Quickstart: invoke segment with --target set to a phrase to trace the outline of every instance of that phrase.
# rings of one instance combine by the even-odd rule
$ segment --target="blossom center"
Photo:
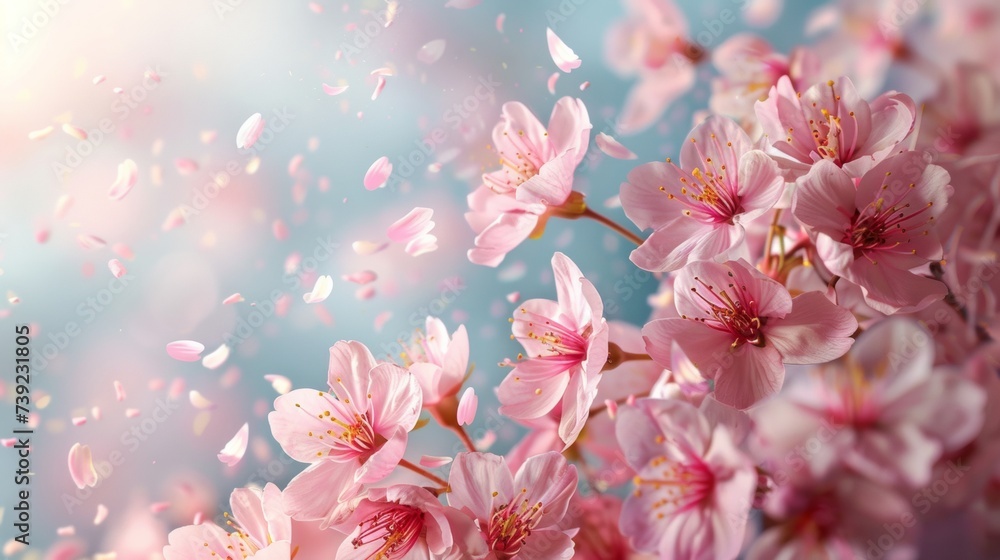
[[[880,196],[863,208],[856,211],[841,241],[853,247],[857,258],[864,250],[891,249],[910,242],[913,235],[929,235],[927,227],[934,221],[934,217],[924,215],[933,206],[933,202],[921,203],[915,209],[912,203],[906,200],[916,185],[912,183],[894,202],[888,202],[884,196]],[[881,191],[888,189],[887,181],[891,173],[887,173]],[[912,248],[911,253],[915,254],[916,250]]]
[[[581,359],[586,356],[588,346],[587,339],[592,334],[593,328],[589,323],[580,333],[576,329],[545,317],[521,308],[522,319],[519,319],[527,324],[527,332],[519,338],[530,340],[541,345],[548,356],[575,359]]]
[[[515,556],[526,542],[532,530],[538,523],[543,512],[543,502],[532,504],[523,496],[527,494],[527,488],[522,488],[521,495],[512,499],[509,504],[502,504],[494,510],[489,525],[488,542],[498,558],[505,559]]]
[[[507,149],[499,149],[501,170],[484,175],[484,182],[495,192],[501,194],[509,193],[525,182],[537,175],[545,162],[540,155],[526,138],[522,130],[513,135],[505,131],[504,136],[508,144]]]
[[[270,543],[257,543],[244,529],[234,522],[228,512],[225,512],[226,524],[233,528],[233,532],[229,533],[229,538],[234,542],[226,548],[228,548],[227,554],[236,551],[241,555],[241,558],[247,558],[252,556],[258,552],[262,547]]]
[[[681,315],[685,319],[689,319],[703,323],[717,330],[728,332],[734,336],[733,348],[745,343],[764,346],[764,338],[762,329],[767,319],[759,317],[759,311],[757,303],[744,285],[739,285],[733,282],[727,284],[727,288],[719,290],[695,276],[694,280],[702,287],[692,287],[691,291],[704,305],[705,317],[694,318]],[[730,271],[729,278],[735,278]]]
[[[637,497],[648,491],[654,493],[656,498],[650,506],[657,516],[661,519],[670,512],[687,509],[696,506],[711,494],[715,482],[713,474],[704,464],[696,460],[688,463],[673,461],[664,456],[653,457],[641,475],[636,475],[633,480],[635,487],[634,493]],[[656,437],[659,443],[663,443],[663,435]]]
[[[319,395],[327,398],[330,408],[319,412],[306,410],[300,403],[295,403],[296,407],[317,418],[330,421],[334,426],[324,432],[309,431],[306,435],[322,440],[328,440],[331,454],[335,449],[348,452],[362,458],[366,458],[380,446],[385,440],[382,436],[376,434],[370,417],[367,412],[360,412],[353,403],[346,400],[333,400],[325,393],[319,391]],[[317,456],[322,456],[322,452],[317,452]]]
[[[351,542],[355,549],[381,541],[383,543],[367,557],[373,560],[390,560],[394,558],[401,558],[411,550],[420,537],[424,527],[423,512],[417,508],[396,504],[392,504],[387,508],[377,512],[359,524],[359,534]]]
[[[677,168],[681,185],[679,196],[666,192],[666,188],[661,186],[660,191],[667,194],[668,200],[679,202],[687,207],[682,213],[687,216],[696,216],[704,221],[715,224],[733,224],[736,216],[744,211],[738,185],[729,177],[727,166],[724,162],[717,162],[703,152],[695,139],[691,140],[698,154],[701,167],[695,167],[691,172]],[[727,142],[725,148],[716,136],[712,133],[711,138],[712,147],[720,154],[727,150],[733,151],[732,142]]]

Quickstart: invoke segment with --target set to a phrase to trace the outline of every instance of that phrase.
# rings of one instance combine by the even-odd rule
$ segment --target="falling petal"
[[[177,207],[169,213],[161,227],[162,231],[166,232],[176,228],[186,223],[185,211],[184,211],[183,207]]]
[[[170,502],[155,502],[149,505],[149,511],[155,515],[169,509],[170,505]]]
[[[200,411],[195,417],[192,426],[193,432],[196,437],[202,435],[209,425],[211,418],[211,412],[206,410],[207,411]]]
[[[95,517],[93,521],[94,525],[99,525],[104,522],[107,517],[109,512],[106,506],[99,504],[97,508]]]
[[[126,393],[123,386],[120,381],[115,380],[113,384],[115,390],[116,400],[120,402],[125,400],[126,396]]]
[[[97,249],[106,246],[106,241],[96,236],[87,234],[79,234],[76,239],[80,246],[85,249]]]
[[[191,390],[189,393],[189,401],[195,408],[203,410],[213,408],[214,404],[205,397],[197,390]]]
[[[437,468],[452,463],[453,457],[423,455],[419,461],[419,465],[429,468]]]
[[[216,139],[218,135],[217,131],[213,130],[208,130],[200,132],[199,137],[200,141],[204,144],[208,144],[212,143]]]
[[[499,272],[498,279],[504,282],[513,282],[519,280],[524,277],[527,271],[527,265],[522,261],[516,261]]]
[[[136,408],[127,408],[125,411],[125,416],[128,418],[135,418],[139,416],[140,414],[140,410]]]
[[[357,289],[355,293],[355,297],[359,300],[363,300],[361,301],[372,299],[376,294],[375,288],[369,285],[365,285]]]
[[[431,234],[424,234],[408,242],[405,247],[405,252],[411,256],[416,257],[434,251],[438,249],[437,242],[437,237]]]
[[[132,159],[127,159],[118,165],[117,177],[110,189],[108,195],[112,200],[121,200],[131,191],[137,181],[138,173],[136,164]]]
[[[587,81],[582,82],[579,87],[580,91],[584,91],[589,88],[591,82]]]
[[[94,85],[98,85],[103,82],[105,81],[106,77],[103,75],[96,75],[92,80],[92,84]]]
[[[506,295],[506,298],[509,303],[516,303],[520,298],[520,293],[517,291],[510,293]]]
[[[65,526],[57,528],[57,535],[62,537],[71,536],[75,536],[75,527],[71,525],[69,526]]]
[[[297,174],[305,157],[301,154],[295,154],[289,162],[288,169],[288,174],[293,177]]]
[[[331,275],[324,275],[317,278],[313,288],[311,292],[303,295],[303,300],[308,304],[322,302],[328,298],[332,291],[333,285],[333,281]]]
[[[340,86],[331,86],[323,82],[322,87],[323,91],[328,95],[333,96],[339,95],[347,90],[349,87],[348,85]]]
[[[56,219],[63,219],[72,205],[74,200],[72,196],[65,193],[64,195],[60,196],[56,204],[54,215]]]
[[[380,332],[385,325],[391,319],[393,315],[391,311],[383,311],[378,314],[375,318],[374,323],[374,327],[376,332]]]
[[[71,420],[72,424],[76,426],[80,426],[84,425],[87,421],[87,419],[84,415],[80,417],[73,417]]]
[[[45,138],[51,134],[54,130],[54,126],[51,125],[44,128],[29,132],[28,137],[29,140],[40,140]]]
[[[499,33],[503,33],[504,29],[504,25],[506,17],[506,13],[500,13],[497,17],[495,23],[496,28]]]
[[[370,75],[376,76],[393,76],[394,72],[391,68],[387,67],[380,67],[370,72]]]
[[[460,400],[457,411],[457,420],[459,425],[471,425],[475,418],[478,407],[478,399],[473,388],[469,386],[464,392]]]
[[[373,271],[369,270],[365,270],[360,272],[350,274],[342,275],[343,280],[363,285],[373,282],[377,279],[377,274]]]
[[[275,238],[280,241],[284,241],[288,239],[289,235],[289,232],[287,227],[283,221],[277,218],[272,224],[272,232]]]
[[[632,160],[637,159],[637,155],[624,146],[611,136],[602,132],[595,137],[595,142],[600,150],[607,155],[613,158],[627,160]]]
[[[389,161],[388,157],[384,156],[377,159],[369,168],[365,175],[363,183],[367,190],[372,191],[383,187],[391,174],[393,167]]]
[[[213,370],[221,366],[228,358],[230,353],[230,349],[228,345],[222,344],[214,351],[203,358],[202,363],[203,366],[208,369]]]
[[[115,278],[120,278],[126,274],[127,274],[127,270],[125,266],[117,259],[111,259],[108,263],[109,270]]]
[[[189,362],[198,361],[201,359],[200,353],[204,351],[205,347],[203,344],[194,341],[186,340],[182,340],[172,342],[166,345],[166,350],[168,355],[176,360]]]
[[[244,297],[239,293],[234,293],[223,300],[222,305],[228,305],[245,301]]]
[[[375,101],[379,97],[384,89],[386,84],[386,79],[382,76],[378,76],[377,83],[370,100]]]
[[[417,53],[417,59],[421,62],[429,65],[434,63],[442,57],[445,51],[446,45],[446,41],[443,39],[436,39],[424,44]]]
[[[325,307],[321,305],[317,305],[312,308],[314,313],[324,326],[333,326],[334,322],[333,317],[330,313]]]
[[[431,219],[433,215],[433,210],[429,208],[415,207],[402,218],[390,225],[387,231],[389,239],[398,243],[407,243],[416,238],[429,232],[433,229],[435,224]]]
[[[89,446],[76,443],[70,449],[68,457],[68,465],[70,474],[74,482],[79,489],[96,486],[98,480],[98,476],[93,464],[92,455]]]
[[[175,158],[174,163],[175,167],[179,174],[186,176],[197,171],[199,167],[197,163],[193,160],[188,158]]]
[[[72,125],[65,122],[62,126],[63,132],[79,140],[86,140],[88,136],[87,132],[83,129]]]
[[[287,377],[276,374],[269,374],[264,376],[265,380],[271,383],[272,387],[277,393],[282,395],[288,393],[292,388],[292,383]]]
[[[218,459],[223,463],[230,467],[235,466],[243,457],[247,448],[249,437],[249,430],[248,423],[244,423],[242,427],[237,432],[225,445],[218,455]]]
[[[386,20],[384,26],[386,29],[394,22],[399,10],[399,4],[397,0],[388,0],[386,10]]]
[[[381,244],[368,241],[356,241],[352,243],[352,247],[356,254],[364,256],[377,253],[388,247],[389,243],[381,243]]]
[[[555,95],[556,91],[556,84],[561,74],[559,72],[555,72],[551,75],[550,75],[547,81],[547,88],[550,94]]]
[[[260,113],[254,113],[243,123],[238,131],[236,138],[236,147],[242,149],[248,149],[252,147],[259,138],[263,130],[265,123]]]
[[[549,51],[552,59],[558,68],[562,71],[568,73],[581,66],[582,62],[572,49],[565,44],[555,33],[551,28],[547,28],[547,39]]]

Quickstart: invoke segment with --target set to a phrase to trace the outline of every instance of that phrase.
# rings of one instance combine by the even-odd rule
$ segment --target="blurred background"
[[[626,7],[606,0],[486,1],[469,9],[445,7],[445,0],[400,0],[389,27],[384,27],[385,0],[348,1],[180,0],[149,2],[126,0],[10,0],[0,7],[0,207],[0,357],[11,363],[15,325],[30,324],[33,332],[32,546],[23,557],[41,558],[61,527],[74,526],[71,558],[116,549],[119,558],[144,557],[163,546],[168,530],[191,522],[196,511],[220,514],[232,488],[272,481],[282,486],[302,469],[274,443],[265,417],[277,393],[264,375],[285,375],[295,388],[324,386],[329,347],[340,338],[364,341],[377,356],[393,355],[429,314],[469,329],[480,412],[470,432],[475,439],[496,433],[495,453],[509,448],[523,430],[497,415],[493,389],[507,372],[497,363],[521,349],[509,336],[510,293],[554,299],[549,260],[557,249],[574,259],[604,297],[608,317],[642,325],[659,282],[629,263],[630,244],[593,221],[551,221],[543,239],[523,243],[496,269],[471,265],[465,255],[475,237],[463,218],[466,196],[497,160],[488,137],[505,101],[522,101],[545,123],[556,99],[568,95],[584,99],[596,132],[613,134],[644,161],[674,157],[697,112],[707,108],[709,65],[699,66],[699,82],[653,126],[638,135],[618,136],[614,121],[634,79],[612,73],[605,59],[605,36]],[[615,201],[620,184],[636,162],[609,159],[592,145],[574,185],[594,208],[634,231]],[[396,243],[375,254],[358,254],[354,242],[387,243],[386,228],[416,205],[433,209],[439,250],[413,258]],[[732,0],[681,0],[690,31],[719,42],[747,28],[742,17],[718,29],[712,22]],[[800,39],[804,20],[819,2],[791,2],[765,36],[782,52]],[[208,353],[229,341],[231,356],[217,369],[172,360],[163,347],[181,339],[200,341]],[[78,491],[67,471],[67,452],[77,442],[89,445],[103,478],[96,488]],[[560,76],[552,96],[545,83],[556,69],[546,47],[545,28],[550,26],[584,61],[580,69]],[[0,507],[5,508],[0,543],[12,538],[14,449],[0,449]],[[415,432],[409,458],[457,451],[455,435],[433,426]],[[215,456],[245,421],[250,425],[247,457],[230,469]],[[125,159],[136,162],[139,180],[124,200],[111,201],[107,193]],[[370,164],[385,155],[395,169],[389,186],[369,193],[361,183]],[[254,112],[262,114],[266,130],[251,151],[236,148],[235,133]],[[3,364],[1,438],[13,428],[13,369]],[[321,304],[302,303],[318,274],[334,277],[333,294]],[[379,276],[364,288],[340,277],[366,269]],[[384,67],[393,72],[377,100],[373,70]],[[107,262],[117,257],[128,270],[120,280],[111,275]],[[443,39],[444,53],[435,61],[423,45]],[[350,86],[337,97],[325,94],[322,84]],[[109,514],[99,526],[92,522],[102,504]],[[246,301],[221,304],[237,291]],[[192,390],[211,403],[191,401]],[[126,396],[116,398],[116,380]]]

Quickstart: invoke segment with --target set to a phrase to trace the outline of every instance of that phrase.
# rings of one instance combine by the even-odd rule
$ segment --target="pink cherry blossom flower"
[[[746,554],[747,560],[760,560],[814,558],[851,560],[865,558],[907,559],[916,557],[914,546],[918,531],[909,527],[916,523],[914,514],[906,498],[893,489],[873,482],[848,471],[841,471],[821,480],[812,480],[778,486],[766,495],[762,508],[770,519],[777,520],[777,525],[766,530],[755,540]],[[897,525],[904,528],[899,534],[891,535],[886,531]],[[899,521],[911,519],[910,526],[905,526]],[[886,549],[886,536],[893,536]]]
[[[638,82],[632,87],[617,121],[617,133],[628,134],[637,133],[655,123],[669,106],[694,86],[696,74],[695,66],[705,55],[703,49],[688,39],[688,27],[686,19],[674,0],[627,0],[626,4],[629,13],[626,19],[613,25],[606,38],[605,45],[606,58],[612,69],[624,77],[638,76]]]
[[[502,457],[486,453],[463,453],[457,455],[451,469],[449,481],[452,491],[447,495],[449,505],[469,513],[475,518],[493,556],[499,560],[554,560],[567,557],[574,545],[569,533],[560,527],[577,485],[577,469],[557,452],[550,452],[530,458],[513,476]]]
[[[477,235],[474,248],[469,250],[468,257],[473,263],[496,267],[505,255],[530,236],[540,236],[549,216],[565,212],[580,214],[582,210],[582,197],[573,195],[573,177],[575,170],[586,154],[589,142],[589,132],[592,127],[586,108],[579,99],[564,97],[556,103],[546,129],[522,103],[512,102],[504,104],[500,121],[493,130],[493,144],[500,158],[501,169],[483,174],[483,184],[468,196],[470,211],[464,216]]]
[[[441,319],[428,316],[425,321],[425,327],[422,332],[418,331],[408,340],[399,340],[403,350],[400,356],[404,365],[413,375],[420,387],[423,397],[423,406],[431,409],[445,399],[455,397],[467,375],[469,355],[469,344],[467,332],[464,325],[460,325],[450,337]]]
[[[241,558],[254,558],[260,560],[289,560],[291,556],[291,543],[292,533],[291,520],[284,511],[281,491],[272,483],[268,483],[262,491],[246,488],[235,489],[230,498],[232,513],[227,521],[233,532],[229,533],[218,525],[207,523],[187,526],[176,529],[169,534],[168,544],[163,550],[164,560],[190,560],[196,558],[231,558],[235,555]]]
[[[808,87],[817,77],[819,62],[814,53],[804,47],[796,48],[787,56],[774,51],[772,47],[765,39],[751,33],[740,33],[731,37],[719,45],[712,53],[712,62],[721,75],[712,81],[712,95],[709,106],[713,112],[734,118],[747,129],[758,127],[754,111],[755,103],[766,99],[770,90],[782,76],[788,76],[795,87]]]
[[[471,517],[465,513],[442,505],[435,496],[425,489],[417,486],[403,484],[384,488],[374,488],[361,500],[342,526],[348,536],[341,544],[335,558],[346,560],[390,559],[395,560],[441,559],[458,560],[485,558],[489,550]]]
[[[911,271],[942,258],[942,249],[936,233],[936,221],[945,209],[953,191],[948,173],[941,167],[929,164],[921,153],[906,152],[886,159],[863,175],[857,185],[846,171],[827,161],[818,162],[798,185],[793,200],[793,212],[796,218],[808,227],[815,242],[818,256],[831,272],[861,287],[867,304],[878,311],[888,314],[917,310],[943,298],[947,291],[943,283]]]
[[[896,149],[897,145],[912,131],[915,118],[915,108],[912,99],[904,94],[894,92],[886,93],[869,103],[860,97],[850,79],[845,77],[814,85],[800,94],[787,76],[782,76],[771,90],[767,99],[756,104],[756,113],[772,153],[784,171],[787,180],[793,181],[808,172],[814,163],[824,160],[831,161],[853,177],[860,177]]]
[[[695,260],[725,260],[744,256],[744,225],[770,210],[780,199],[784,186],[777,164],[762,151],[754,149],[748,135],[731,119],[714,116],[693,129],[681,152],[680,165],[660,162],[647,163],[634,169],[621,187],[621,202],[627,216],[640,228],[654,230],[642,245],[631,253],[631,260],[641,268],[651,271],[674,271]]]
[[[603,315],[603,303],[593,284],[586,279],[574,262],[558,251],[552,258],[558,301],[538,299],[525,301],[514,314],[512,332],[525,349],[526,357],[516,365],[499,386],[500,413],[521,420],[539,418],[561,405],[559,435],[568,447],[577,437],[587,420],[591,404],[596,396],[598,383],[608,355],[608,327]]]
[[[360,485],[380,481],[390,474],[403,457],[409,432],[415,426],[421,407],[420,387],[412,374],[395,364],[377,363],[367,347],[358,342],[339,341],[331,348],[328,378],[329,393],[312,389],[298,389],[278,397],[268,418],[274,436],[289,457],[311,465],[290,481],[285,491],[285,502],[288,513],[300,520],[319,520],[327,524],[340,513],[341,503],[357,493]]]
[[[627,538],[619,531],[617,525],[623,505],[622,499],[610,493],[605,494],[595,493],[589,496],[584,497],[579,494],[575,495],[571,501],[569,511],[563,522],[566,527],[580,527],[574,538],[575,545],[573,559],[578,560],[653,560],[657,557],[635,552],[630,545]]]
[[[754,464],[736,447],[728,430],[722,425],[714,426],[693,406],[683,401],[656,399],[638,399],[635,405],[620,407],[616,429],[617,437],[630,465],[636,472],[634,490],[625,501],[619,524],[621,532],[629,538],[637,551],[660,554],[660,558],[732,560],[740,551],[757,481]]]
[[[643,328],[647,350],[655,361],[666,367],[670,365],[670,345],[674,340],[706,379],[714,379],[716,400],[743,410],[781,389],[784,377],[784,364],[807,364],[822,363],[843,355],[851,346],[857,322],[850,312],[833,304],[820,292],[809,292],[793,298],[781,284],[767,277],[744,261],[732,261],[724,264],[704,261],[690,264],[675,280],[676,305],[680,318],[655,319]]]
[[[845,359],[819,368],[816,375],[802,379],[780,397],[757,410],[754,448],[759,456],[779,463],[798,446],[815,437],[825,443],[809,455],[804,468],[800,472],[786,473],[788,478],[822,479],[838,467],[845,467],[879,484],[904,488],[919,488],[929,483],[933,466],[943,452],[958,450],[976,436],[982,425],[985,394],[975,383],[952,373],[933,369],[933,347],[928,333],[913,322],[900,318],[891,318],[879,323],[863,334]]]

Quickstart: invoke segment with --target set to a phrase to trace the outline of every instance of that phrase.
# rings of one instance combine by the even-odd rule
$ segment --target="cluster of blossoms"
[[[606,320],[601,294],[568,255],[552,255],[555,298],[523,301],[513,310],[510,335],[524,347],[496,388],[500,414],[524,426],[528,433],[503,456],[487,453],[462,428],[475,416],[475,395],[462,388],[469,375],[469,341],[463,326],[452,334],[434,317],[397,363],[379,360],[360,342],[341,341],[332,346],[326,387],[294,390],[276,399],[268,422],[285,453],[308,466],[281,491],[274,487],[234,492],[232,532],[206,525],[176,529],[164,554],[170,558],[293,558],[300,549],[290,519],[340,535],[335,558],[690,559],[996,557],[1000,552],[1000,384],[997,347],[1000,229],[1000,69],[988,46],[997,41],[1000,7],[973,0],[941,3],[936,21],[919,20],[921,46],[896,21],[901,2],[844,0],[816,17],[817,41],[782,55],[760,37],[739,34],[708,53],[689,37],[681,13],[666,0],[632,0],[633,15],[609,36],[608,54],[620,71],[641,76],[624,109],[629,129],[647,127],[695,81],[697,64],[715,65],[709,114],[700,115],[676,158],[635,166],[620,185],[620,204],[642,238],[596,214],[574,188],[574,176],[588,149],[592,125],[582,101],[566,97],[557,102],[546,127],[523,103],[507,102],[491,137],[500,163],[469,196],[466,218],[476,235],[470,261],[494,267],[529,238],[541,237],[549,218],[594,218],[637,241],[630,262],[660,279],[650,318],[642,327]],[[451,457],[406,458],[409,434],[431,419],[455,433],[468,449]],[[888,69],[905,66],[935,87],[923,100],[882,88]],[[424,477],[420,483],[386,482],[400,469]],[[428,470],[448,465],[447,476]]]

